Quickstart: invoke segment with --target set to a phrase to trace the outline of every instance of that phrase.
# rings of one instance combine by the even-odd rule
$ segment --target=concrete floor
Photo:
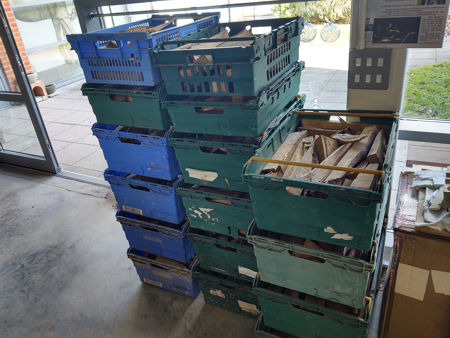
[[[139,279],[131,262],[126,257],[127,242],[120,226],[114,219],[115,202],[109,188],[87,184],[41,173],[0,165],[0,337],[223,337],[252,337],[255,321],[213,306],[205,305],[201,293],[195,300],[142,284]]]

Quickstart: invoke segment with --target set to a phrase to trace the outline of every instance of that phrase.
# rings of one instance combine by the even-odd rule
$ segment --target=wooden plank
[[[347,178],[345,178],[343,184],[341,185],[346,186],[351,186],[351,185],[353,181],[353,179]]]
[[[300,142],[290,160],[290,161],[295,162],[301,162],[301,160],[306,151],[313,145],[315,140],[318,136],[314,137],[306,137]],[[284,171],[282,176],[285,177],[289,177],[293,174],[292,173],[296,166],[288,165]]]
[[[376,136],[367,156],[367,159],[369,163],[376,163],[383,164],[386,148],[386,143],[385,134],[384,130],[381,129]]]
[[[331,154],[320,164],[327,165],[332,165],[332,166],[336,165],[350,148],[352,144],[346,144],[341,146],[337,149]],[[308,173],[307,173],[298,179],[305,180],[316,182],[324,182],[331,172],[331,170],[325,169],[320,169],[317,168]]]
[[[372,189],[376,180],[374,179],[376,179],[375,175],[359,173],[357,176],[353,181],[351,185],[351,187],[359,188],[364,189]],[[373,170],[377,170],[379,166],[379,163],[369,163],[366,167],[365,169]]]
[[[361,133],[363,135],[367,135],[367,137],[360,141],[353,143],[342,159],[337,163],[337,167],[343,167],[352,168],[364,158],[365,158],[378,131],[378,126],[372,125],[365,128]],[[333,170],[327,178],[325,182],[332,184],[336,184],[340,182],[344,177],[346,173],[343,171]]]
[[[218,47],[238,46],[245,47],[254,43],[254,40],[249,40],[245,41],[234,41],[222,42]],[[254,37],[253,33],[245,28],[238,33],[230,37],[235,38]]]
[[[176,19],[172,19],[170,20],[157,26],[138,26],[129,28],[125,30],[120,31],[120,33],[140,32],[154,33],[159,31],[161,30],[173,22]]]
[[[324,129],[328,129],[341,130],[346,128],[339,121],[335,121],[315,119],[310,119],[306,118],[301,120],[301,127],[308,127]],[[351,127],[351,134],[359,134],[365,128],[373,125],[374,124],[362,123],[351,122],[346,124]],[[387,125],[383,125],[379,124],[381,125],[376,125],[379,129],[383,129],[387,132],[389,132],[391,127]]]
[[[340,132],[342,130],[329,129],[325,129],[309,127],[299,127],[299,129],[300,131],[305,130],[308,132],[308,136],[324,135],[330,137],[335,134]]]
[[[323,161],[332,153],[339,147],[338,142],[332,138],[325,136],[321,135],[315,140],[315,144],[317,155],[318,155],[319,163]]]
[[[310,147],[302,157],[299,162],[304,163],[317,163],[318,161],[317,155],[315,151],[315,146],[314,144],[310,146]],[[289,177],[288,175],[288,178],[292,179],[297,180],[304,175],[312,170],[312,168],[296,166],[295,167],[291,172]],[[303,189],[299,188],[289,187],[287,187],[286,190],[288,193],[299,196],[301,193]]]
[[[340,142],[341,143],[353,143],[361,140],[365,138],[367,136],[363,135],[359,135],[345,134],[335,134],[331,136],[331,138]]]
[[[365,159],[359,163],[356,167],[356,168],[363,169],[367,167],[368,163],[367,159]],[[347,172],[346,178],[348,178],[352,180],[355,179],[358,174],[357,172],[349,172],[348,174]]]
[[[201,49],[212,48],[216,47],[222,43],[223,42],[212,42],[206,43],[189,43],[184,45],[177,48],[175,49]],[[211,37],[210,39],[222,39],[227,38],[229,37],[228,32],[227,30],[223,30]],[[204,40],[207,38],[203,38],[200,40]]]
[[[272,157],[272,159],[279,160],[290,160],[297,147],[303,138],[306,137],[307,133],[305,130],[301,132],[294,132],[289,134],[285,140],[280,146]],[[286,165],[282,165],[274,163],[268,163],[263,169],[261,173],[263,174],[272,173],[278,171],[284,172],[286,168]]]

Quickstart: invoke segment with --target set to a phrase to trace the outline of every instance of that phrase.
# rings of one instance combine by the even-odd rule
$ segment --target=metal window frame
[[[52,173],[58,173],[60,169],[57,161],[44,124],[31,87],[28,81],[23,64],[4,9],[3,4],[0,3],[0,38],[1,38],[15,76],[15,79],[19,88],[20,92],[12,92],[0,91],[0,101],[20,102],[25,104],[42,150],[43,156],[35,155],[12,151],[4,150],[0,151],[0,162],[20,166],[31,168]]]

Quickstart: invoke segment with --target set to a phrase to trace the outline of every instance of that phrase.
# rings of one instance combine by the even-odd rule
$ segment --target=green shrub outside
[[[300,16],[307,22],[315,24],[321,24],[331,22],[338,24],[349,24],[351,15],[351,0],[324,0],[320,1],[312,1],[299,3],[281,4],[274,6],[273,11],[274,15],[278,17],[291,17]]]

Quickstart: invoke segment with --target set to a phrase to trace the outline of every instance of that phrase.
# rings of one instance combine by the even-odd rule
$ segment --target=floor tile
[[[88,156],[98,150],[98,147],[90,145],[81,144],[73,143],[65,147],[59,151],[56,151],[56,156],[59,163],[65,164],[72,165],[77,162]]]
[[[64,148],[68,146],[73,143],[69,142],[56,140],[51,140],[51,143],[54,151],[57,152],[58,152]]]
[[[71,165],[61,164],[60,166],[62,170],[64,170],[72,172],[79,174],[96,177],[99,178],[104,178],[103,173],[103,171],[95,170],[90,169],[76,166]]]
[[[108,166],[106,161],[104,158],[103,152],[99,149],[93,153],[88,156],[77,162],[73,163],[74,166],[80,167],[92,170],[97,170],[103,172]]]
[[[87,126],[82,126],[72,125],[70,128],[60,133],[59,133],[52,137],[57,140],[72,142],[76,142],[82,139],[91,134],[91,129]]]
[[[64,116],[56,121],[56,122],[76,125],[80,125],[80,123],[88,119],[92,114],[93,113],[82,111],[71,111],[71,113]]]
[[[92,145],[99,146],[98,138],[95,136],[91,134],[84,138],[77,141],[77,143],[88,144]]]
[[[50,139],[54,139],[55,135],[57,135],[65,131],[66,131],[72,127],[71,125],[54,122],[45,122],[45,126],[48,134],[49,134]]]

